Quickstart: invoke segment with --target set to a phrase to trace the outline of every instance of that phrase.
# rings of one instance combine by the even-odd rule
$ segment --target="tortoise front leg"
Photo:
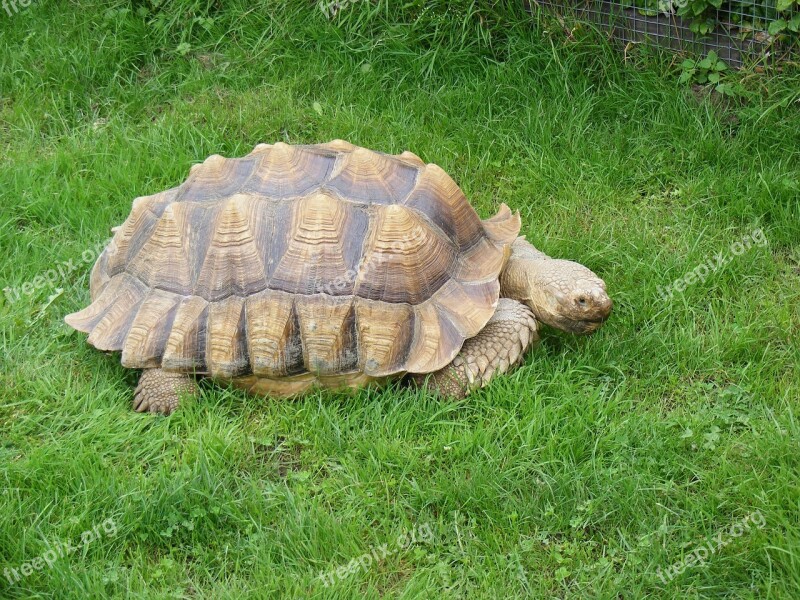
[[[461,350],[451,363],[439,370],[428,375],[414,375],[413,379],[417,384],[426,385],[428,389],[446,397],[463,398],[472,390],[487,385],[493,377],[510,371],[521,361],[528,348],[539,340],[536,320],[529,308],[520,302],[502,297],[494,314],[483,329],[474,337],[466,340]]]
[[[137,412],[147,412],[169,415],[178,407],[181,396],[197,394],[197,385],[191,377],[185,374],[169,372],[156,368],[143,370],[134,394],[133,407]]]

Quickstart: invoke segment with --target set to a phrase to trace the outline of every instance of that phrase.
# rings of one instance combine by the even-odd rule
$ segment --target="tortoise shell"
[[[132,212],[95,263],[90,279],[91,306],[66,317],[67,324],[89,334],[88,342],[101,350],[122,352],[122,366],[204,374],[233,382],[254,392],[296,394],[316,383],[325,386],[352,386],[406,372],[425,373],[440,369],[454,358],[465,340],[481,330],[495,310],[499,295],[498,277],[521,223],[504,204],[494,218],[482,222],[455,182],[439,166],[427,164],[409,152],[394,156],[375,152],[338,140],[327,144],[302,146],[260,144],[245,157],[228,159],[215,155],[192,168],[189,178],[177,188],[134,200]]]

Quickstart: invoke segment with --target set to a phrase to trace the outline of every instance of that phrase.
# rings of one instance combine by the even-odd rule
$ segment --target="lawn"
[[[400,7],[346,1],[332,20],[313,2],[172,2],[39,2],[0,13],[0,253],[0,445],[0,598],[800,598],[800,151],[800,74],[743,75],[744,97],[716,101],[681,85],[669,58],[641,48],[624,55],[584,28],[571,33],[500,7],[477,12],[445,10],[446,2],[413,2]],[[249,397],[238,391],[203,384],[201,397],[167,418],[133,413],[130,403],[138,374],[93,348],[62,319],[88,302],[88,272],[113,227],[125,220],[133,199],[180,184],[191,166],[211,154],[242,156],[260,142],[316,143],[336,138],[393,154],[408,149],[449,171],[484,218],[504,202],[522,213],[524,235],[547,254],[583,262],[606,280],[616,308],[597,335],[579,338],[549,330],[521,368],[462,401],[441,400],[400,385],[351,394],[322,392],[290,402]]]

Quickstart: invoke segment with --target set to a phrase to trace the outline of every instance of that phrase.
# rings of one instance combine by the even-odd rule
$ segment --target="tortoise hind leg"
[[[463,398],[472,390],[487,385],[493,377],[511,371],[522,359],[527,349],[538,341],[537,323],[530,309],[522,303],[506,298],[501,298],[494,314],[483,329],[475,336],[465,341],[459,353],[452,362],[441,369],[428,375],[413,375],[413,381],[420,385],[426,385],[428,389],[444,397]]]
[[[194,380],[187,374],[167,372],[161,369],[154,368],[144,370],[140,377],[139,382],[134,394],[133,407],[137,412],[148,412],[169,415],[179,406],[180,398],[187,395],[193,395],[197,393],[197,386]]]

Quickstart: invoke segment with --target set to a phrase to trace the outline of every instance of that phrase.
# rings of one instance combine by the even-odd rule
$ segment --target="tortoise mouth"
[[[612,301],[605,295],[599,306],[597,306],[588,314],[584,313],[579,315],[571,316],[562,314],[561,324],[566,331],[577,334],[586,335],[594,333],[609,318],[612,312]]]
[[[613,303],[604,291],[600,293],[593,293],[586,292],[573,294],[569,296],[559,295],[554,295],[550,305],[540,316],[541,321],[556,328],[570,333],[587,335],[596,331],[612,314]]]
[[[610,315],[606,315],[596,319],[585,319],[571,322],[569,331],[573,333],[585,335],[589,335],[597,331],[604,322],[608,319]]]
[[[541,315],[537,316],[538,320],[547,325],[566,332],[579,335],[588,335],[593,333],[600,328],[603,323],[609,318],[610,314],[605,314],[598,317],[586,318],[575,318],[562,314],[556,316],[552,315]]]

